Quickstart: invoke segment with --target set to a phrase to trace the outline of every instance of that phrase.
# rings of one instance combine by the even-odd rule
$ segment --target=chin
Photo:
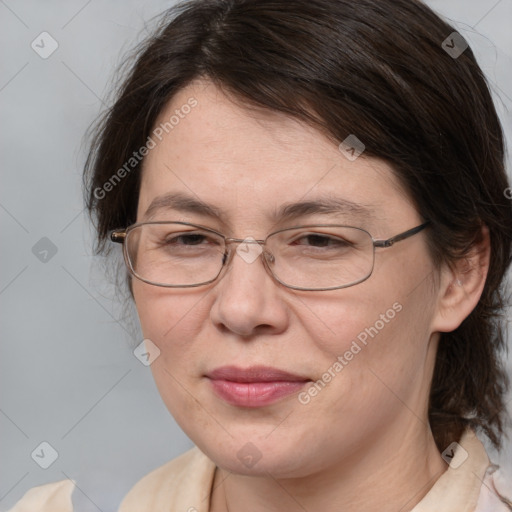
[[[215,440],[211,442],[202,440],[195,443],[216,465],[227,471],[246,476],[268,476],[268,473],[283,478],[300,476],[303,471],[305,476],[308,472],[303,466],[308,463],[304,460],[303,451],[297,450],[297,443],[288,437],[288,444],[284,446],[280,439],[265,438],[268,434],[268,430],[260,436],[237,436],[236,440],[227,435],[223,441]]]

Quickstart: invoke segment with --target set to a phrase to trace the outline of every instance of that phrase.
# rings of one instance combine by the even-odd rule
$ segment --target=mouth
[[[221,399],[232,405],[252,408],[265,406],[275,402],[280,399],[300,391],[311,379],[275,368],[262,366],[255,366],[244,369],[232,366],[225,366],[214,370],[206,375],[210,382],[213,390]]]

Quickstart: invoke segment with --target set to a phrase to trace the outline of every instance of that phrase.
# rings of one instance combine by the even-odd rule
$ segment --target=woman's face
[[[263,474],[268,470],[276,477],[299,477],[361,455],[366,449],[426,430],[429,385],[434,363],[437,335],[432,335],[436,306],[433,270],[426,248],[425,236],[424,231],[387,249],[376,249],[374,272],[366,281],[352,287],[328,291],[296,291],[277,283],[266,271],[260,256],[251,262],[235,253],[227,272],[217,282],[195,288],[162,288],[133,279],[133,291],[145,339],[149,339],[161,350],[151,367],[159,391],[170,412],[191,440],[222,468],[244,474]],[[337,146],[311,128],[278,114],[252,114],[234,104],[212,84],[195,82],[176,95],[160,117],[157,125],[175,116],[172,129],[158,131],[161,139],[145,158],[137,220],[178,220],[206,225],[230,237],[264,239],[270,231],[301,224],[339,223],[364,228],[376,239],[386,239],[423,222],[386,163],[362,156],[354,160],[346,157]],[[310,381],[292,385],[293,392],[269,402],[237,402],[218,394],[209,374],[224,365],[245,369],[261,365],[288,372]],[[356,208],[336,213],[311,213],[283,222],[272,222],[271,215],[286,203],[319,200],[328,196],[355,203],[369,210],[365,216]],[[216,207],[221,217],[174,209],[162,200],[149,216],[145,213],[156,198],[177,192]],[[238,393],[251,393],[247,384],[238,387]],[[355,135],[364,143],[365,133]]]

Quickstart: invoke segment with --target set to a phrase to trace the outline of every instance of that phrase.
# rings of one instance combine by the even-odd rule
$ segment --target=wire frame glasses
[[[141,281],[157,286],[174,288],[202,286],[215,281],[228,266],[235,252],[230,244],[237,244],[236,253],[248,263],[253,263],[261,253],[263,263],[268,272],[280,283],[288,288],[311,291],[339,289],[355,285],[368,279],[374,270],[375,248],[386,248],[423,230],[430,222],[425,223],[385,240],[376,240],[363,228],[334,224],[320,224],[296,226],[279,230],[270,234],[263,240],[230,238],[206,226],[176,221],[155,221],[135,224],[125,229],[115,230],[111,233],[111,241],[123,244],[124,259],[130,273]]]

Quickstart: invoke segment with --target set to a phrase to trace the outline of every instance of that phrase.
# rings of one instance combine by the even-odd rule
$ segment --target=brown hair
[[[180,3],[164,13],[159,26],[137,49],[113,105],[98,122],[85,167],[84,182],[88,209],[97,226],[97,252],[107,252],[108,231],[135,223],[140,179],[141,162],[137,162],[113,183],[112,176],[147,142],[159,113],[176,93],[197,77],[205,77],[229,93],[245,107],[261,108],[293,116],[320,129],[337,144],[353,133],[366,144],[365,155],[389,162],[423,218],[430,220],[432,228],[425,231],[433,264],[452,263],[467,254],[480,235],[482,223],[489,228],[491,244],[490,268],[481,299],[473,311],[454,332],[441,334],[430,397],[429,418],[436,442],[441,451],[468,426],[483,431],[497,448],[505,431],[506,410],[503,398],[509,382],[502,366],[502,354],[505,348],[503,280],[511,260],[512,204],[504,195],[508,185],[504,164],[503,134],[486,81],[469,47],[455,58],[442,44],[455,30],[421,2],[414,0],[199,0]]]

